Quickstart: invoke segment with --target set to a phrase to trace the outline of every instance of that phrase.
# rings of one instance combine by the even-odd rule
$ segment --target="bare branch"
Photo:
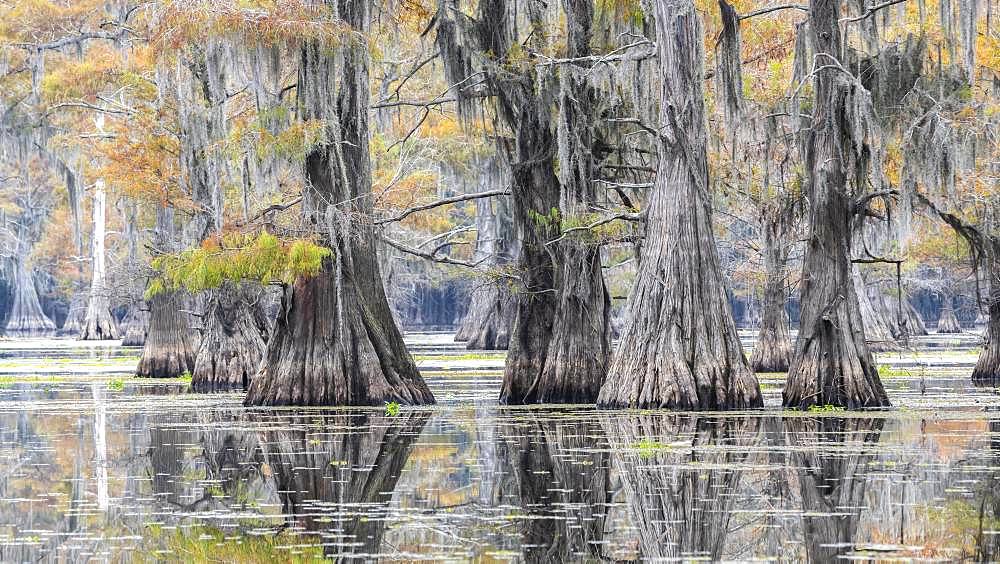
[[[888,1],[869,7],[865,12],[858,16],[850,18],[840,18],[841,22],[851,23],[866,19],[878,11],[891,6],[908,1],[906,0],[888,0]]]
[[[483,263],[486,259],[484,259],[474,262],[475,263],[452,258],[447,256],[437,256],[436,254],[425,252],[389,238],[383,235],[381,239],[386,243],[399,251],[439,263],[474,268]],[[438,247],[434,252],[436,252],[442,247]]]
[[[423,211],[450,204],[476,199],[506,195],[510,194],[509,190],[503,189],[473,193],[463,194],[412,207],[405,210],[397,215],[386,218],[379,219],[374,222],[375,225],[382,225],[397,222],[416,212]]]
[[[743,20],[781,10],[792,9],[808,12],[808,7],[800,4],[781,4],[783,5],[778,5],[762,8],[739,16],[739,20]]]

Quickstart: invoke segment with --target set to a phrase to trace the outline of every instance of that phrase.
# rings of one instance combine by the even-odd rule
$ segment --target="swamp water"
[[[599,411],[587,406],[514,408],[496,406],[503,355],[469,353],[454,346],[446,335],[409,335],[412,350],[439,402],[432,408],[372,409],[243,409],[240,394],[193,395],[184,380],[149,381],[130,378],[138,350],[61,341],[0,341],[0,561],[302,561],[325,557],[342,560],[525,561],[534,562],[710,559],[812,561],[905,559],[994,561],[1000,559],[1000,395],[995,387],[973,387],[967,378],[975,358],[975,337],[921,340],[914,351],[878,355],[883,377],[895,408],[886,412],[847,413],[829,409],[803,413],[779,410],[782,375],[760,375],[768,409],[760,412],[690,414],[653,411]]]

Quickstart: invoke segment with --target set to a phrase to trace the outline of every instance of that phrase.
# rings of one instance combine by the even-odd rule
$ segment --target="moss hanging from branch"
[[[742,65],[740,55],[739,15],[733,6],[725,0],[718,0],[723,29],[717,44],[715,53],[716,63],[716,70],[715,74],[718,90],[722,99],[725,120],[729,128],[733,129],[739,120],[743,104],[742,95],[743,86]]]

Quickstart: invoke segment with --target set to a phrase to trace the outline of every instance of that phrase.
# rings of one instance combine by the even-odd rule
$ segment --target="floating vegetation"
[[[765,387],[766,410],[734,413],[677,413],[661,410],[606,411],[587,406],[497,407],[500,373],[460,368],[465,350],[440,346],[433,351],[443,370],[424,374],[439,403],[433,408],[404,409],[397,401],[375,408],[304,410],[243,408],[241,394],[189,394],[184,377],[156,380],[101,373],[41,375],[33,368],[48,364],[44,349],[18,358],[28,372],[0,378],[0,444],[0,470],[8,479],[0,495],[0,560],[74,560],[85,551],[113,560],[295,562],[318,560],[545,561],[547,554],[568,561],[671,559],[673,545],[689,556],[713,560],[777,559],[831,561],[837,558],[988,560],[1000,516],[1000,396],[993,387],[975,387],[954,369],[925,368],[923,394],[919,378],[895,378],[886,385],[896,409],[873,414],[823,406],[800,412],[779,410],[782,379],[778,374]],[[825,537],[806,543],[805,522]],[[685,535],[687,528],[706,532],[702,540]]]

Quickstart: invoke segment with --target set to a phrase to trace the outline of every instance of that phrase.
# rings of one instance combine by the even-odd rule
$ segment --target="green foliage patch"
[[[282,240],[266,231],[256,235],[236,234],[208,240],[199,248],[161,256],[152,261],[153,266],[161,274],[152,280],[146,292],[146,300],[164,292],[184,289],[190,292],[198,292],[219,287],[225,281],[251,280],[266,284],[278,281],[290,285],[297,277],[311,277],[317,275],[322,268],[323,260],[332,255],[332,250],[307,239]]]

